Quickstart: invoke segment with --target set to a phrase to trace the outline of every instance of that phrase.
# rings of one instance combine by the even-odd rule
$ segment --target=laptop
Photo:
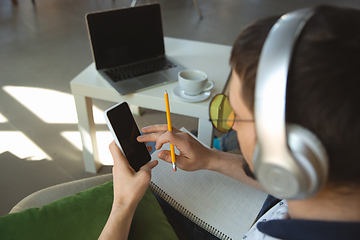
[[[165,53],[160,4],[156,3],[146,5],[92,13],[86,14],[86,20],[94,61],[99,74],[106,80],[122,95],[136,92],[160,85],[176,81],[178,72],[184,69],[182,65],[169,57]]]

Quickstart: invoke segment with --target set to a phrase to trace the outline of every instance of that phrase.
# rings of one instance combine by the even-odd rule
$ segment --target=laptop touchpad
[[[141,77],[138,78],[140,82],[146,86],[147,87],[153,86],[159,84],[164,83],[170,80],[165,76],[159,72],[160,73],[153,73],[149,75]]]

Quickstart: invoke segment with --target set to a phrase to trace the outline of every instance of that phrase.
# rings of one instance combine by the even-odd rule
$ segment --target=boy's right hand
[[[177,167],[186,171],[194,171],[204,169],[208,169],[210,161],[213,156],[212,150],[204,146],[195,139],[189,134],[174,128],[172,132],[169,132],[166,124],[160,125],[154,125],[142,128],[141,131],[145,134],[137,138],[138,142],[152,142],[156,141],[156,146],[154,147],[158,150],[166,143],[171,143],[180,151],[180,155],[176,155],[176,161]],[[163,160],[167,162],[171,163],[171,155],[169,150],[163,150],[158,153],[158,157]]]

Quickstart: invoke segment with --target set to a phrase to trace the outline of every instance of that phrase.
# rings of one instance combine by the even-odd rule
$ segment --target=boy
[[[324,6],[314,7],[314,13],[304,26],[293,50],[287,81],[286,100],[286,122],[302,126],[314,133],[322,143],[327,154],[329,167],[325,184],[316,194],[305,199],[283,200],[267,212],[243,238],[250,239],[357,239],[360,233],[360,181],[358,153],[360,146],[360,115],[359,110],[360,94],[358,94],[360,74],[358,70],[358,59],[360,55],[360,10]],[[178,148],[181,153],[176,157],[177,167],[187,171],[195,171],[201,169],[216,171],[236,179],[256,188],[264,190],[262,185],[255,179],[253,157],[257,140],[254,112],[256,74],[261,51],[270,30],[280,17],[274,17],[255,22],[242,31],[235,43],[232,52],[230,62],[233,72],[230,84],[229,101],[235,115],[232,128],[236,131],[243,157],[205,148],[187,134],[178,131],[168,132],[166,125],[157,125],[143,128],[142,132],[147,134],[137,138],[141,142],[156,141],[157,150],[165,143],[170,142]],[[112,212],[101,236],[126,240],[133,212],[144,193],[150,180],[151,168],[155,167],[157,162],[150,162],[137,173],[132,171],[113,142],[110,147],[114,160],[114,204]],[[160,151],[158,158],[171,162],[169,151]]]

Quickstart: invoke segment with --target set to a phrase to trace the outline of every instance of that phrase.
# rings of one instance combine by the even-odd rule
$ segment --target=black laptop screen
[[[165,54],[160,5],[158,4],[147,5],[95,13],[91,13],[86,16],[91,43],[97,69],[102,69],[111,68],[163,55]]]

